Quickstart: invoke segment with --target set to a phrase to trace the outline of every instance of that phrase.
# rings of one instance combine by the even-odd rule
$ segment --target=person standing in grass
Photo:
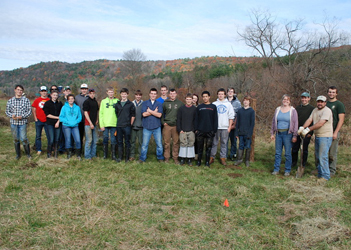
[[[250,103],[251,99],[249,96],[245,96],[243,100],[243,107],[238,110],[236,118],[236,136],[239,140],[239,146],[238,157],[235,165],[240,165],[243,160],[244,150],[245,152],[245,163],[246,167],[249,167],[251,147],[252,137],[255,124],[255,111],[250,107]]]
[[[282,100],[282,105],[278,107],[275,111],[272,121],[271,134],[271,140],[275,140],[275,150],[276,148],[275,157],[274,170],[271,174],[275,175],[279,174],[281,159],[283,147],[285,148],[285,176],[289,176],[291,171],[292,158],[291,155],[292,143],[295,143],[297,139],[298,122],[298,118],[297,114],[296,109],[291,106],[291,101],[289,95],[283,95]]]
[[[201,166],[203,152],[204,144],[206,145],[205,152],[205,165],[210,168],[210,156],[212,147],[213,139],[218,129],[218,120],[217,109],[216,105],[210,103],[210,92],[206,91],[203,91],[202,94],[203,103],[198,106],[196,111],[195,120],[195,133],[198,149],[198,155],[197,166]]]
[[[149,142],[153,134],[156,145],[156,156],[159,162],[164,162],[163,149],[162,143],[161,124],[161,119],[163,111],[162,103],[156,100],[157,94],[157,88],[151,88],[149,94],[150,99],[142,103],[142,108],[141,110],[143,118],[142,120],[143,130],[143,140],[140,158],[139,159],[139,163],[145,162],[147,155]]]
[[[71,90],[70,86],[65,86],[63,90],[63,95],[59,97],[59,100],[62,104],[62,106],[66,103],[68,94],[71,94]],[[61,125],[61,130],[59,146],[59,153],[62,154],[65,152],[65,140],[62,128],[62,126]],[[71,138],[72,143],[73,142],[73,138]]]
[[[164,101],[163,106],[163,114],[161,120],[161,124],[163,125],[162,136],[164,140],[164,152],[165,162],[168,163],[170,159],[171,155],[170,150],[171,152],[171,142],[173,142],[172,149],[172,157],[175,164],[179,164],[178,158],[179,150],[179,134],[177,130],[177,115],[179,108],[185,105],[181,101],[177,99],[177,91],[173,87],[170,91],[169,98]]]
[[[115,111],[115,105],[120,100],[114,97],[114,89],[111,87],[107,87],[107,98],[103,99],[100,104],[99,115],[99,122],[101,131],[103,131],[103,149],[104,159],[108,159],[108,143],[110,137],[111,147],[111,156],[112,160],[116,161],[116,148],[117,142],[115,134],[116,132],[117,117]]]
[[[72,145],[71,142],[71,135],[72,135],[74,139],[76,152],[78,159],[81,159],[81,144],[79,132],[79,123],[81,122],[82,118],[81,112],[79,106],[75,104],[75,98],[73,94],[69,94],[67,98],[67,102],[65,104],[62,108],[59,117],[59,119],[62,123],[62,127],[65,137],[65,145],[67,154],[67,158],[68,160],[71,156]]]
[[[327,107],[328,107],[332,110],[333,116],[333,140],[330,148],[329,155],[329,163],[330,173],[333,177],[336,173],[337,153],[338,149],[338,145],[340,137],[340,132],[339,132],[344,122],[345,118],[345,107],[343,103],[341,101],[337,100],[337,88],[334,86],[330,86],[328,89],[328,95],[329,99],[327,103]]]
[[[315,108],[303,126],[304,127],[299,128],[299,133],[304,137],[311,131],[315,131],[315,153],[316,163],[318,171],[318,183],[322,184],[330,179],[330,174],[328,154],[333,138],[333,114],[330,108],[327,107],[327,98],[324,96],[318,96],[316,100],[317,102],[317,108]],[[315,124],[309,127],[312,123]]]
[[[230,151],[229,148],[229,140],[228,143],[228,151],[230,152],[228,157],[229,157],[230,160],[234,161],[234,157],[235,159],[237,155],[237,139],[235,135],[236,131],[236,121],[234,120],[232,124],[232,126],[231,130],[229,134],[229,139],[231,143]],[[239,99],[236,97],[235,90],[233,87],[229,87],[228,89],[227,96],[228,101],[232,104],[234,110],[235,116],[240,108],[241,108],[241,104]]]
[[[220,140],[220,163],[226,167],[227,149],[229,134],[235,117],[235,113],[232,104],[228,101],[226,97],[226,92],[224,88],[219,88],[217,92],[218,99],[213,104],[217,106],[218,120],[218,129],[214,138],[211,152],[210,165],[214,162],[215,157],[217,153],[217,146]]]
[[[47,118],[47,120],[46,121],[49,135],[47,149],[47,158],[51,158],[51,153],[52,147],[53,145],[54,153],[54,157],[57,158],[58,156],[58,144],[60,139],[61,129],[61,125],[59,120],[59,116],[63,105],[62,104],[58,99],[58,91],[54,90],[52,90],[50,95],[51,99],[45,103],[44,107],[43,109]]]
[[[46,86],[41,86],[39,91],[40,95],[32,104],[32,111],[34,118],[35,122],[36,134],[35,147],[37,151],[37,155],[40,155],[42,151],[42,140],[41,142],[42,129],[44,128],[45,133],[48,140],[49,142],[49,135],[46,121],[47,119],[44,111],[43,110],[45,103],[50,100],[47,96],[48,95],[47,88]]]
[[[142,119],[142,115],[141,111],[143,100],[141,99],[142,97],[142,93],[140,90],[136,90],[138,91],[135,91],[135,99],[133,103],[135,107],[135,119],[132,125],[131,138],[131,144],[130,159],[132,162],[135,158],[135,153],[136,147],[138,148],[138,152],[140,157],[141,151],[142,140],[143,134]],[[137,145],[136,143],[137,140]]]
[[[26,154],[28,158],[31,158],[30,151],[30,147],[29,142],[27,138],[27,130],[28,118],[32,112],[31,105],[29,99],[23,96],[24,87],[21,85],[16,85],[14,89],[15,95],[7,102],[5,114],[10,118],[10,122],[11,132],[13,137],[16,155],[16,159],[19,159],[21,156],[20,141],[22,141],[24,148]]]
[[[86,135],[85,148],[84,153],[85,159],[91,160],[92,158],[96,157],[97,144],[98,138],[97,134],[98,116],[99,106],[97,101],[95,97],[95,91],[94,89],[90,89],[89,88],[88,93],[89,98],[83,103],[83,108],[85,119],[85,137]]]
[[[81,111],[82,120],[81,121],[79,124],[79,129],[80,139],[81,143],[83,143],[83,139],[85,132],[85,118],[83,108],[83,104],[88,98],[88,85],[84,83],[80,85],[80,94],[76,95],[75,100],[75,102],[79,107]]]
[[[131,144],[130,143],[131,132],[132,128],[131,127],[135,119],[135,108],[134,103],[128,100],[129,90],[126,88],[122,88],[120,91],[121,99],[115,106],[115,110],[117,118],[117,138],[118,156],[116,161],[119,162],[123,159],[123,150],[125,153],[125,162],[128,162],[130,157]],[[123,142],[124,139],[124,144]]]
[[[188,93],[185,99],[186,104],[181,106],[178,111],[177,116],[177,131],[179,132],[180,148],[179,153],[180,163],[182,166],[186,160],[190,167],[192,164],[192,160],[195,156],[195,150],[194,146],[195,140],[195,132],[194,134],[195,127],[196,107],[192,103],[192,94]]]

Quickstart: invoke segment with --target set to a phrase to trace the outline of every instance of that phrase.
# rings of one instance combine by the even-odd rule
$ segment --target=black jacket
[[[135,107],[133,103],[131,101],[127,100],[124,106],[122,107],[121,101],[118,101],[115,106],[115,110],[117,118],[117,127],[126,127],[131,126],[131,118],[134,117],[135,117]]]
[[[50,101],[45,102],[43,109],[46,116],[47,116],[50,114],[54,116],[59,116],[63,105],[62,102],[58,101],[55,102],[55,104],[52,100],[48,100]],[[58,119],[54,119],[50,118],[47,117],[47,119],[46,123],[49,125],[55,125]]]

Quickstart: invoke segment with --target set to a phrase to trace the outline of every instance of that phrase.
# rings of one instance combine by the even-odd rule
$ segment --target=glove
[[[308,127],[306,128],[302,131],[301,135],[304,137],[310,132],[310,130]]]
[[[304,127],[302,126],[300,126],[297,133],[299,135],[301,135],[302,131],[303,133]]]

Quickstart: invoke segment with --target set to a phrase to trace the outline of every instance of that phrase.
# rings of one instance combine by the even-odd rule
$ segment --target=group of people
[[[237,157],[237,165],[245,160],[245,165],[249,165],[251,142],[255,121],[255,112],[250,106],[251,97],[245,96],[243,102],[243,107],[236,97],[234,88],[225,89],[221,88],[217,91],[217,101],[210,103],[210,91],[203,91],[201,95],[203,103],[199,105],[199,97],[195,94],[187,94],[184,103],[177,98],[177,90],[161,86],[161,95],[158,99],[158,91],[155,87],[149,90],[149,99],[143,102],[141,90],[135,91],[133,101],[128,100],[129,90],[125,88],[120,89],[120,99],[116,99],[114,89],[109,87],[106,92],[107,96],[99,105],[95,97],[95,89],[89,89],[87,84],[81,84],[80,89],[80,95],[74,96],[71,92],[71,88],[67,85],[63,91],[63,95],[59,97],[57,86],[53,85],[50,89],[50,95],[46,86],[41,86],[39,90],[40,96],[31,103],[23,94],[24,87],[20,85],[15,85],[15,96],[8,101],[5,114],[10,118],[11,127],[17,159],[21,158],[20,141],[22,141],[27,156],[31,158],[27,132],[28,117],[33,113],[36,130],[35,148],[39,156],[42,151],[41,138],[43,127],[47,138],[47,157],[58,157],[59,153],[67,152],[67,158],[71,157],[74,149],[77,157],[81,159],[83,137],[85,136],[84,156],[87,160],[96,157],[98,125],[103,133],[103,151],[104,159],[108,158],[110,147],[112,160],[118,162],[136,160],[136,150],[139,154],[139,163],[146,162],[149,143],[153,134],[156,145],[156,156],[159,161],[168,163],[172,158],[175,164],[185,164],[192,165],[195,158],[199,167],[202,163],[203,153],[205,147],[205,165],[209,167],[215,160],[218,145],[220,141],[220,163],[226,165],[227,156],[232,160]],[[239,139],[239,149],[235,148]],[[231,140],[231,148],[227,148]]]
[[[318,173],[319,182],[324,183],[336,174],[337,149],[340,136],[340,130],[344,122],[345,116],[345,107],[341,101],[337,100],[337,88],[334,86],[330,86],[327,93],[328,99],[325,95],[318,96],[316,100],[317,104],[316,108],[310,105],[310,94],[306,92],[301,93],[301,104],[295,108],[291,106],[290,96],[285,94],[282,98],[282,104],[275,111],[272,122],[271,133],[271,139],[275,141],[275,159],[273,175],[279,174],[283,147],[285,151],[285,176],[289,176],[292,168],[296,167],[298,163],[298,153],[301,148],[302,156],[300,167],[302,172],[298,174],[302,175],[305,168],[308,157],[308,148],[313,132],[315,135],[315,162]]]

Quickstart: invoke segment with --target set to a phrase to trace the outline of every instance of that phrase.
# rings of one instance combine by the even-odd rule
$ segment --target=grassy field
[[[45,155],[28,160],[25,156],[16,162],[9,127],[4,126],[0,128],[1,137],[0,152],[0,249],[7,249],[172,249],[349,249],[351,242],[351,166],[349,162],[350,150],[344,146],[339,149],[339,173],[324,186],[317,186],[315,177],[310,173],[314,165],[313,154],[310,154],[307,173],[301,180],[293,177],[274,176],[271,175],[274,157],[274,145],[260,138],[256,141],[256,160],[249,168],[230,165],[225,168],[216,161],[211,168],[182,166],[171,164],[161,164],[156,161],[154,146],[150,146],[149,158],[145,164],[131,163],[116,163],[109,160],[79,161],[74,157],[68,161],[63,155],[56,159],[46,159]],[[29,137],[32,145],[34,140],[34,127],[32,123],[29,127]],[[226,198],[229,202],[229,207],[222,206]],[[99,145],[99,155],[103,154]],[[313,152],[312,144],[309,152]]]

